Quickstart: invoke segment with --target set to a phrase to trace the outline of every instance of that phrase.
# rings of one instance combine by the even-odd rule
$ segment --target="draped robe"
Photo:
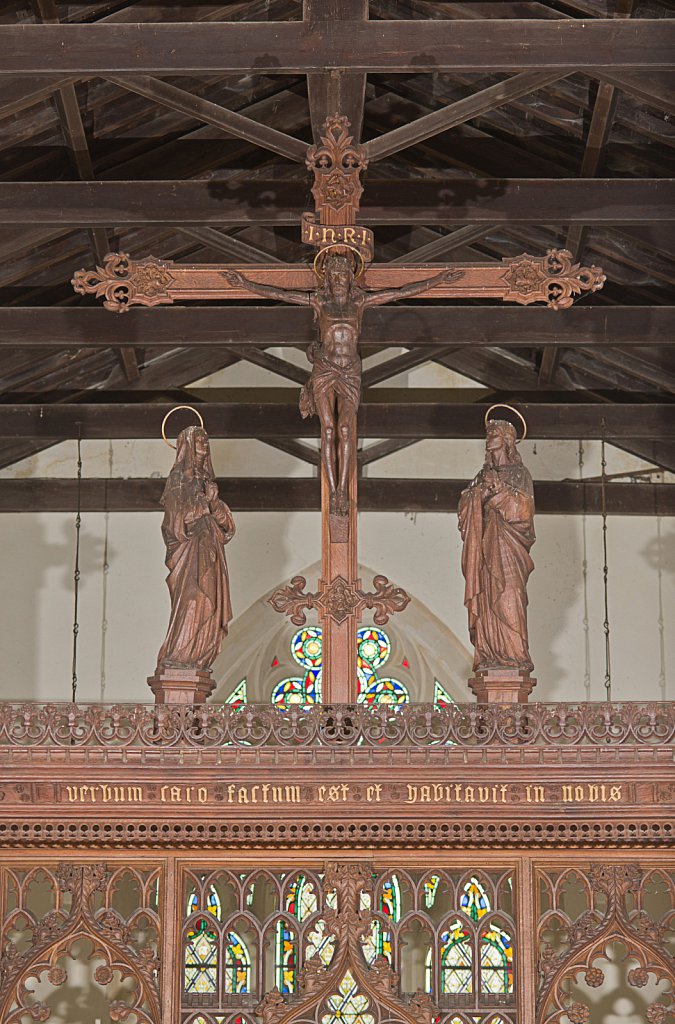
[[[209,501],[206,496],[206,483],[215,479],[209,455],[200,471],[194,450],[194,427],[190,427],[179,436],[177,457],[163,495],[164,514],[162,532],[166,546],[167,583],[171,600],[170,621],[166,637],[158,655],[158,669],[180,667],[204,670],[210,668],[219,652],[232,616],[229,589],[229,581],[224,546],[235,534],[235,526],[229,507],[218,498]]]
[[[469,487],[461,493],[459,508],[459,527],[463,541],[462,568],[465,579],[465,605],[468,611],[470,637],[475,649],[474,671],[506,667],[528,672],[533,669],[528,646],[526,584],[534,565],[529,553],[535,539],[533,486],[529,471],[520,463],[501,466],[485,466]],[[487,485],[490,479],[496,480],[494,490]]]

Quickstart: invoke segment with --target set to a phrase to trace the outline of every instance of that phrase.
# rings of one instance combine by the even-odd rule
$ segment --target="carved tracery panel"
[[[675,1017],[675,874],[664,869],[645,870],[637,863],[599,862],[579,867],[538,872],[539,901],[538,1020],[543,1024],[589,1024],[612,1017],[661,1024]]]
[[[375,871],[370,863],[326,863],[321,870],[254,871],[218,870],[185,872],[182,898],[185,914],[182,936],[182,1024],[245,1024],[252,1016],[266,1024],[305,1020],[318,1024],[374,1024],[384,1020],[423,1024],[515,1024],[514,950],[516,943],[511,872],[430,869],[416,871],[395,866]]]
[[[133,1024],[162,1024],[158,982],[160,942],[160,870],[121,866],[109,871],[105,864],[62,863],[51,867],[6,867],[2,869],[2,954],[0,958],[0,1020],[5,1024],[25,1024],[32,1021],[73,1024],[91,1020],[129,1022]]]

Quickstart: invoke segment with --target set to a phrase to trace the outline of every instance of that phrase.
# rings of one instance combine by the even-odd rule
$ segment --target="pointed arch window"
[[[506,994],[513,992],[513,949],[511,937],[497,922],[492,922],[488,928],[482,934],[480,942],[480,949],[481,993]]]
[[[226,933],[226,941],[224,959],[224,990],[226,994],[243,994],[251,992],[251,958],[246,944],[237,932],[231,930]]]
[[[449,929],[443,932],[441,936],[440,959],[440,992],[446,994],[473,993],[473,954],[471,936],[458,918],[451,925]]]

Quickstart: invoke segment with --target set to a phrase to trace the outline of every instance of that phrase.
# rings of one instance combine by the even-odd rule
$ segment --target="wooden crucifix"
[[[360,175],[368,167],[364,148],[353,144],[347,119],[337,114],[327,119],[321,144],[308,147],[306,164],[314,174],[313,194],[317,211],[302,216],[302,240],[317,250],[313,266],[296,265],[242,268],[218,264],[188,265],[154,259],[133,260],[124,254],[110,254],[96,271],[78,271],[73,277],[74,290],[103,297],[105,308],[122,313],[133,304],[151,306],[189,300],[266,298],[312,307],[319,334],[308,353],[313,371],[299,398],[302,416],[318,415],[321,425],[322,573],[317,592],[306,592],[306,578],[297,576],[270,597],[271,605],[301,627],[308,609],[317,609],[323,633],[322,688],[324,702],[352,703],[357,699],[357,628],[364,608],[374,609],[374,623],[384,625],[391,613],[405,609],[410,597],[383,576],[374,577],[374,591],[365,592],[358,577],[357,520],[356,415],[360,401],[361,363],[358,346],[362,317],[369,307],[408,298],[498,298],[523,304],[544,301],[557,310],[571,305],[576,294],[601,288],[605,278],[599,268],[578,266],[567,251],[550,250],[544,257],[521,256],[488,264],[454,264],[430,274],[430,266],[370,266],[374,252],[373,232],[356,223],[362,189]]]

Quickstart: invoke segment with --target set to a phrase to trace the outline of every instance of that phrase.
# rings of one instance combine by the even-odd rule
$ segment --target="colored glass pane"
[[[302,921],[318,910],[318,901],[313,884],[301,875],[289,887],[286,898],[286,910]]]
[[[297,971],[297,946],[296,937],[285,920],[281,919],[277,922],[276,931],[276,949],[275,966],[276,984],[281,994],[289,994],[296,991]]]
[[[319,919],[314,929],[308,933],[305,955],[306,960],[317,954],[324,966],[328,967],[332,960],[335,949],[335,936],[329,933],[327,929],[326,923],[323,919]]]
[[[448,692],[439,681],[435,679],[434,682],[434,704],[438,707],[447,707],[455,704],[456,703]]]
[[[224,967],[224,989],[227,994],[244,993],[250,992],[250,978],[251,968],[250,957],[247,947],[239,935],[233,931],[227,931],[227,944],[225,948]]]
[[[392,963],[392,937],[390,932],[382,927],[380,919],[374,919],[371,924],[371,931],[364,936],[362,943],[362,949],[367,963],[372,964],[378,955],[386,957]],[[382,886],[379,902],[379,908],[380,913],[396,922],[400,920],[401,908],[400,887],[397,875],[392,875]],[[367,910],[371,909],[371,899],[368,893],[362,891],[360,901],[360,910]]]
[[[391,653],[391,644],[386,632],[376,627],[362,627],[357,632],[357,662],[358,700],[372,705],[383,704],[399,705],[409,702],[408,690],[400,681],[392,678],[380,679],[376,671],[387,662]],[[282,711],[290,707],[321,702],[322,646],[322,631],[320,627],[306,627],[294,633],[290,646],[291,654],[294,660],[305,672],[303,676],[285,678],[274,686],[270,701]]]
[[[481,938],[480,954],[481,974],[481,992],[495,994],[505,994],[513,991],[513,949],[510,935],[501,928],[498,923],[493,923]]]
[[[423,886],[425,907],[430,910],[434,905],[438,891],[440,881],[440,877],[436,875],[433,875],[426,880]]]
[[[321,1017],[321,1024],[375,1024],[373,1015],[366,1012],[369,1006],[369,1002],[366,996],[359,992],[358,987],[350,971],[346,971],[338,987],[338,991],[330,996],[327,1001],[328,1012]]]
[[[295,661],[304,668],[311,669],[320,669],[322,662],[322,632],[320,627],[307,627],[297,632],[293,637],[291,643],[291,653]]]
[[[364,692],[359,695],[358,702],[373,706],[380,705],[394,705],[399,706],[409,703],[410,699],[409,693],[404,684],[393,678],[376,679],[367,686]]]
[[[441,992],[450,994],[469,993],[473,992],[472,975],[472,952],[470,938],[460,921],[456,920],[441,936],[440,961],[440,986]]]
[[[206,895],[206,909],[219,920],[221,920],[221,904],[219,896],[214,886],[211,885]],[[198,895],[196,890],[193,890],[188,898],[187,915],[197,912],[200,908]],[[188,932],[188,937],[192,936],[193,932]]]
[[[481,883],[476,877],[472,877],[469,882],[465,885],[460,901],[461,909],[470,916],[473,921],[477,921],[487,913],[489,912],[491,908],[489,899]]]
[[[245,705],[248,703],[247,698],[247,680],[245,678],[240,681],[226,700],[225,703],[237,707]]]
[[[186,993],[197,993],[204,994],[217,992],[218,972],[218,956],[217,935],[207,920],[205,917],[197,921],[194,927],[188,934],[185,950],[184,969],[184,988]]]

